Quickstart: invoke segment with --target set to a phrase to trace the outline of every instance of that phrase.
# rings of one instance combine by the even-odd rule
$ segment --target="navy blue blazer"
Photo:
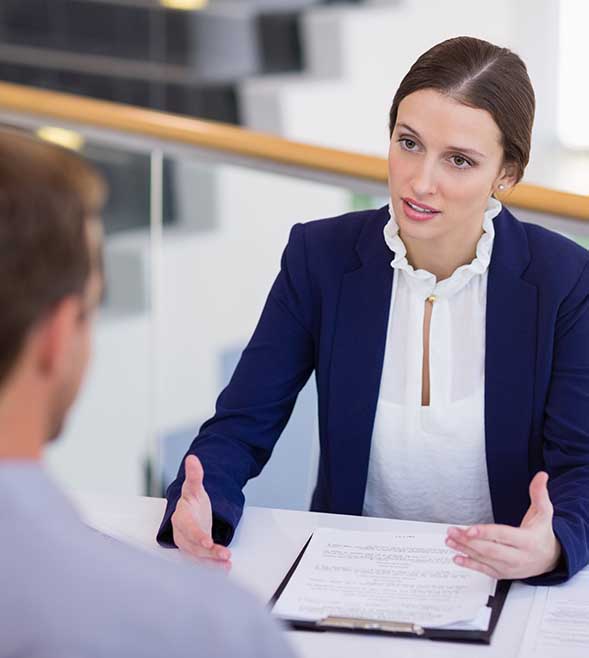
[[[393,276],[392,255],[383,238],[383,228],[389,218],[386,207],[293,226],[280,268],[258,324],[228,386],[219,396],[214,417],[205,423],[189,449],[204,463],[205,485],[213,506],[215,540],[228,544],[243,511],[245,483],[260,473],[290,416],[298,393],[314,370],[317,384],[320,444],[320,464],[311,509],[317,511],[362,515],[372,432],[382,370]],[[529,505],[528,485],[536,472],[546,470],[550,476],[549,491],[555,510],[553,528],[563,548],[563,560],[557,571],[529,580],[537,584],[563,581],[589,563],[589,252],[564,237],[533,224],[521,223],[505,207],[494,220],[496,235],[488,274],[485,373],[485,423],[487,466],[495,523],[519,525]],[[157,539],[164,545],[173,545],[171,521],[185,475],[183,465],[167,492],[168,506]]]

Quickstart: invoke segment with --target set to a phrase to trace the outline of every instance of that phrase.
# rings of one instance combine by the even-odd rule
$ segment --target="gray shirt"
[[[83,524],[70,504],[44,473],[40,466],[32,462],[7,462],[0,462],[0,658],[140,657],[144,658],[211,657],[291,658],[292,654],[276,625],[252,597],[228,582],[226,575],[193,565],[165,560],[101,536]]]

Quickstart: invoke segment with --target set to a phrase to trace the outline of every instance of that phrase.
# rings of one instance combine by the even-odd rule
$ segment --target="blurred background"
[[[538,98],[532,155],[524,183],[534,187],[533,202],[514,207],[515,215],[559,230],[589,246],[589,141],[586,28],[589,23],[589,3],[582,0],[239,0],[1,0],[0,5],[0,120],[79,150],[102,170],[112,190],[105,214],[107,292],[96,329],[95,355],[84,390],[62,440],[49,449],[48,466],[65,486],[115,494],[161,494],[172,479],[187,446],[209,415],[256,323],[293,223],[386,204],[386,185],[381,178],[338,174],[336,156],[328,166],[292,166],[232,149],[230,132],[221,150],[192,141],[101,125],[102,114],[115,124],[127,104],[169,114],[164,125],[203,136],[207,127],[185,119],[203,119],[267,133],[298,142],[384,158],[388,148],[387,115],[396,87],[415,59],[432,45],[451,36],[472,35],[512,48],[526,63]],[[265,473],[247,486],[247,503],[290,508],[307,508],[318,458],[314,383],[310,380]],[[91,116],[80,106],[79,116],[63,119],[61,96],[49,96],[43,110],[8,100],[19,95],[1,82],[114,102]],[[284,159],[295,147],[283,142]]]

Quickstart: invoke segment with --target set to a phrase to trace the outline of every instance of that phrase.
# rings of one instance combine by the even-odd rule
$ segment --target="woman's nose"
[[[422,162],[415,170],[411,183],[417,198],[430,195],[436,192],[436,185],[437,187],[435,165],[432,163]]]

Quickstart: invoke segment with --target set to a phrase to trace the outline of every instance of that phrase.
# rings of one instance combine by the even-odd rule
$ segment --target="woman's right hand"
[[[212,537],[212,513],[210,499],[203,485],[204,471],[200,461],[195,455],[188,455],[185,460],[185,478],[176,508],[171,518],[174,542],[181,551],[199,560],[214,560],[229,568],[230,564],[231,552],[226,547],[214,543]]]

